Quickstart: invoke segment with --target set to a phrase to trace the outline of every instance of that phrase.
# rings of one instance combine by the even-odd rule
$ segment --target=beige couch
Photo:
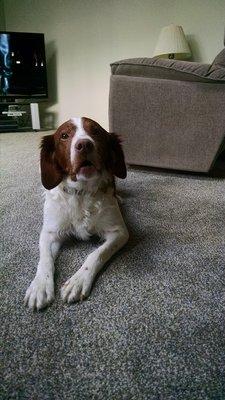
[[[131,164],[203,172],[209,171],[222,145],[225,135],[225,47],[211,65],[198,63],[161,59],[141,58],[118,61],[111,64],[112,73],[110,83],[109,110],[109,122],[110,130],[118,133],[122,136],[127,164]]]

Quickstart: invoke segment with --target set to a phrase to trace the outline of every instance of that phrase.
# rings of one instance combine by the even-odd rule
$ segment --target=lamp
[[[154,52],[153,57],[160,57],[172,59],[176,58],[177,59],[186,59],[191,57],[191,51],[187,41],[182,27],[174,24],[169,25],[164,27],[161,31]]]

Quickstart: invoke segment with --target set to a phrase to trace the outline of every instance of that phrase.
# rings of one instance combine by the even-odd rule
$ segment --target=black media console
[[[36,131],[40,130],[40,126],[39,111],[38,103],[8,102],[6,103],[1,101],[0,106],[0,132],[5,132],[28,131],[32,131],[30,130]]]

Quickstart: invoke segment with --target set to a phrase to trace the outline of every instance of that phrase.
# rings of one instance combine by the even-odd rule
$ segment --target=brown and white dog
[[[41,171],[42,183],[45,188],[44,220],[39,242],[40,258],[37,269],[36,275],[26,292],[25,303],[29,308],[38,310],[47,306],[54,298],[54,262],[61,244],[67,235],[73,234],[79,238],[86,240],[93,235],[97,235],[105,241],[89,255],[79,270],[62,286],[61,293],[62,299],[69,303],[86,298],[89,294],[96,275],[113,254],[117,252],[128,241],[128,232],[122,217],[115,194],[114,177],[126,178],[126,169],[123,152],[117,135],[106,131],[98,124],[89,118],[73,118],[60,126],[55,134],[43,137],[41,145]]]

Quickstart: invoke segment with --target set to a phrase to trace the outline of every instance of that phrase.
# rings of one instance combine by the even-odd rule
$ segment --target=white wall
[[[171,22],[182,25],[192,47],[195,61],[211,62],[223,46],[223,40],[225,16],[225,0],[4,0],[6,29],[12,31],[45,32],[48,67],[48,75],[50,94],[50,105],[46,111],[56,115],[56,124],[60,123],[72,116],[85,115],[95,119],[106,128],[108,127],[108,100],[110,69],[109,64],[116,60],[133,57],[151,57],[160,29]]]
[[[4,9],[4,5],[3,0],[0,0],[0,30],[5,30],[5,18]]]

